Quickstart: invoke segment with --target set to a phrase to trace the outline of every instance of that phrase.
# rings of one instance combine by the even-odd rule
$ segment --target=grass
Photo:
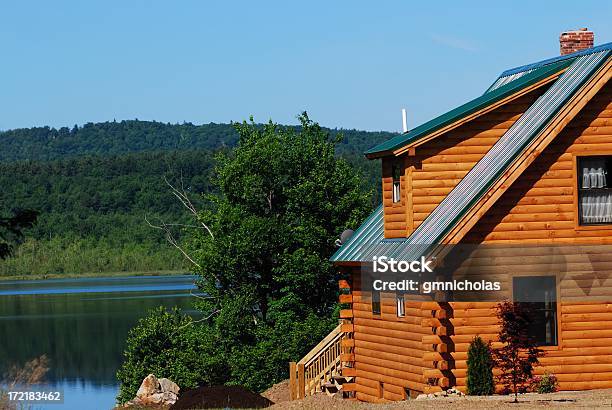
[[[79,278],[106,277],[117,277],[140,276],[167,276],[183,274],[190,274],[190,272],[183,270],[155,270],[153,271],[138,271],[96,272],[72,273],[50,274],[9,275],[0,276],[0,282],[4,281],[21,280],[35,280],[56,279]]]
[[[98,276],[112,276],[164,274],[184,273],[188,267],[185,261],[178,251],[166,243],[144,242],[125,243],[121,241],[114,242],[109,239],[55,237],[50,239],[42,240],[30,239],[16,248],[14,255],[5,260],[0,260],[0,278],[12,278],[35,279]]]

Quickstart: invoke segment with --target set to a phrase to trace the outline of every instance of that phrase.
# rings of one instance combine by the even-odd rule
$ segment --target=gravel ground
[[[346,400],[336,397],[330,397],[324,394],[318,394],[299,401],[285,402],[280,402],[269,408],[276,410],[284,409],[301,410],[335,409],[344,410],[384,410],[407,409],[463,409],[467,410],[480,409],[552,409],[598,409],[603,408],[612,409],[612,389],[574,392],[561,392],[541,395],[531,393],[519,396],[519,404],[513,404],[511,396],[457,397],[440,398],[425,400],[413,400],[387,404],[372,404]]]

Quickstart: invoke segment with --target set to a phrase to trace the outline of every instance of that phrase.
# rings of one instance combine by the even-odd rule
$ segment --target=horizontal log
[[[444,355],[438,352],[426,352],[424,353],[423,354],[423,361],[429,362],[440,361],[444,360]]]
[[[439,378],[444,377],[444,375],[440,369],[427,369],[423,370],[423,376],[425,380],[425,381],[430,378]]]
[[[384,386],[385,389],[383,394],[383,398],[390,401],[400,401],[405,399],[404,395],[401,395],[387,390],[387,385]]]
[[[371,403],[382,404],[387,402],[383,399],[377,397],[379,396],[373,396],[366,393],[360,391],[356,391],[355,393],[355,397],[357,401],[361,401]]]
[[[354,324],[354,330],[355,334],[360,336],[365,335],[372,335],[396,339],[399,340],[416,341],[420,341],[422,337],[420,333],[416,333],[408,331],[402,331],[384,328],[380,327],[376,328],[369,326],[365,326]]]
[[[459,318],[453,318],[449,319],[450,323],[456,328],[462,326],[485,326],[498,325],[499,320],[493,315],[486,317],[481,317]]]
[[[422,344],[420,340],[419,341],[403,339],[399,339],[394,337],[388,337],[377,335],[356,332],[355,335],[356,340],[361,340],[388,345],[404,347],[415,349],[422,349]]]
[[[583,364],[545,365],[538,366],[540,372],[542,373],[546,372],[554,374],[558,376],[563,375],[570,377],[582,374],[587,374],[606,373],[612,380],[612,364],[606,363],[581,363]],[[608,379],[599,379],[603,381]],[[567,377],[565,380],[569,380]],[[578,381],[578,379],[572,379]]]
[[[369,355],[359,354],[358,357],[358,362],[361,367],[363,364],[367,364],[378,367],[390,370],[395,370],[399,372],[404,372],[417,375],[423,371],[423,366],[417,366],[402,362],[394,360],[390,360],[377,357],[373,357]]]
[[[568,339],[570,340],[563,339],[563,346],[570,348],[576,348],[581,347],[585,349],[595,347],[605,347],[612,346],[612,338],[600,338],[598,339]]]
[[[473,302],[461,301],[456,302],[449,302],[449,303],[453,310],[455,312],[462,309],[472,310],[475,309],[493,309],[497,306],[497,302],[489,302],[481,301]],[[506,252],[504,249],[502,252]]]
[[[605,381],[598,381],[576,382],[559,382],[559,386],[560,390],[568,391],[577,390],[607,389],[612,387],[612,381],[607,380]]]
[[[415,365],[422,365],[423,363],[422,358],[424,351],[423,347],[414,348],[403,346],[397,346],[362,340],[355,340],[355,350],[358,354],[363,348],[367,351],[376,351],[404,356],[406,362]]]
[[[359,326],[369,327],[379,329],[385,329],[394,330],[402,332],[406,332],[422,334],[427,332],[427,329],[423,329],[422,325],[413,324],[400,321],[390,321],[370,319],[360,319],[359,322]]]
[[[402,397],[400,400],[403,400],[406,392],[404,387],[402,386],[398,386],[394,384],[389,383],[385,383],[387,384],[384,384],[384,391],[393,393]]]
[[[562,314],[568,314],[568,316],[563,316],[564,320],[569,320],[574,316],[569,316],[569,314],[595,313],[605,313],[609,312],[612,313],[612,303],[600,304],[568,304],[562,303],[561,310]]]
[[[353,324],[351,323],[343,323],[341,326],[341,332],[346,333],[351,333],[354,331]]]
[[[421,339],[423,344],[439,344],[444,343],[444,342],[440,336],[434,335],[424,335],[426,336],[422,336]]]
[[[378,360],[392,361],[412,366],[415,368],[423,369],[424,365],[422,358],[412,356],[415,354],[422,354],[422,351],[418,353],[412,353],[409,355],[393,353],[383,350],[374,350],[365,348],[357,344],[355,350],[360,360],[369,360],[366,358],[371,358],[371,360]],[[416,371],[420,373],[420,370]]]
[[[563,340],[585,339],[608,338],[612,339],[612,328],[601,330],[587,330],[571,331],[567,331],[563,330],[562,334]],[[610,321],[611,326],[612,325],[612,321]]]
[[[366,385],[361,382],[355,383],[354,390],[354,391],[358,393],[366,394],[371,397],[379,399],[378,394],[379,396],[379,392],[378,388],[372,387]]]
[[[424,385],[421,374],[415,374],[382,368],[363,363],[356,363],[357,373],[357,380],[361,383],[360,379],[362,378],[379,381],[396,385],[407,387],[414,390],[418,390],[422,391]]]
[[[348,383],[344,383],[343,386],[343,391],[348,392],[352,392],[356,391],[356,383],[352,382]]]
[[[466,308],[457,308],[459,307],[453,309],[453,315],[455,319],[462,318],[486,318],[495,317],[496,313],[495,306],[483,308],[470,307]]]
[[[565,373],[559,374],[555,374],[559,382],[577,382],[600,381],[612,381],[612,372],[606,372],[594,373],[584,371],[586,372],[569,374]]]
[[[552,221],[530,222],[511,222],[489,223],[480,223],[476,224],[471,232],[474,233],[488,233],[492,231],[499,232],[509,232],[511,233],[523,231],[552,231],[573,229],[575,225],[573,220],[569,220],[567,221]]]
[[[607,356],[612,355],[612,345],[609,346],[591,347],[588,349],[583,349],[579,347],[573,348],[568,347],[564,345],[562,350],[548,350],[543,358],[572,358],[587,357],[587,358],[591,356],[596,357]]]

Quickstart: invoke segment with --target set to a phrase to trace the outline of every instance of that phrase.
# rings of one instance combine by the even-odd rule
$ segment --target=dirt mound
[[[261,395],[276,404],[280,403],[284,403],[290,401],[290,397],[289,380],[285,380],[274,385],[261,394]]]
[[[268,399],[250,391],[240,386],[212,386],[210,387],[201,387],[183,392],[179,396],[177,402],[170,407],[170,410],[194,409],[229,408],[262,408],[270,406],[274,403]]]

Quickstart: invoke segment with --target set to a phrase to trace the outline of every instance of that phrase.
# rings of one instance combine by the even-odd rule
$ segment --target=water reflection
[[[160,305],[169,307],[178,306],[188,310],[192,301],[190,295],[194,288],[194,277],[187,275],[175,276],[68,279],[36,281],[0,281],[0,372],[4,373],[11,364],[25,362],[44,353],[50,358],[50,368],[47,380],[66,389],[65,407],[77,408],[82,405],[81,399],[105,408],[112,407],[117,388],[115,374],[120,364],[126,336],[130,328],[149,310]],[[78,397],[77,403],[70,404]]]

